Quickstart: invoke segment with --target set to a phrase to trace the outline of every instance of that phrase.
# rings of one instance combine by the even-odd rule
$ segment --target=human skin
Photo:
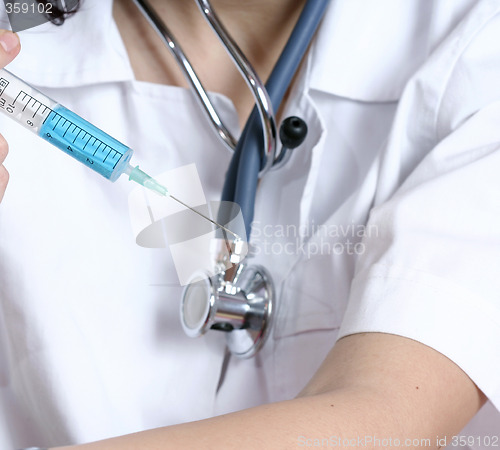
[[[295,399],[266,405],[201,421],[161,428],[80,446],[63,447],[58,450],[163,450],[185,448],[220,449],[288,449],[305,446],[305,439],[327,439],[334,436],[357,443],[359,438],[370,437],[404,443],[407,438],[412,441],[404,448],[438,448],[438,439],[450,441],[451,437],[459,432],[484,403],[485,397],[463,371],[445,356],[418,342],[394,335],[379,333],[367,333],[348,336],[339,340],[315,376],[301,394]],[[380,448],[380,443],[367,441],[364,448]]]
[[[20,42],[17,35],[7,30],[0,30],[0,68],[4,68],[8,64],[19,54],[20,48]],[[9,174],[6,168],[3,164],[8,154],[8,145],[4,137],[0,133],[0,203],[2,200],[6,190],[9,179]]]
[[[254,105],[254,100],[248,87],[221,44],[200,13],[194,1],[164,0],[153,0],[149,2],[165,22],[188,57],[204,86],[208,91],[220,93],[231,99],[238,113],[240,125],[242,128]],[[212,4],[220,19],[259,75],[262,80],[267,80],[293,29],[306,0],[212,0]],[[115,1],[113,13],[130,58],[131,64],[137,80],[184,87],[189,87],[184,76],[167,48],[130,0]]]

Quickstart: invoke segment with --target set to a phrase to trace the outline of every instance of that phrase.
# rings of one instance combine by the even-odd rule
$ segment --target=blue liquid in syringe
[[[0,69],[0,111],[23,126],[91,169],[113,182],[117,180],[121,174],[127,174],[130,180],[138,183],[164,196],[170,195],[167,189],[140,169],[129,164],[133,150],[118,141],[92,124],[48,97],[5,69]]]
[[[115,181],[124,171],[133,153],[132,149],[124,145],[79,116],[61,105],[57,105],[48,115],[40,128],[39,135],[53,145],[111,181]]]

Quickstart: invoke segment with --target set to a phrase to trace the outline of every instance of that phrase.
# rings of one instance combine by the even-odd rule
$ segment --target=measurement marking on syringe
[[[74,144],[75,142],[79,135],[79,134],[84,130],[80,129],[79,133],[78,133],[73,141]],[[76,132],[76,128],[75,126],[75,130]]]
[[[62,118],[62,116],[59,116],[59,119],[55,125],[54,125],[53,129],[54,131],[57,126],[59,122]],[[55,113],[53,113],[57,115],[59,114]]]
[[[90,135],[90,136],[82,150],[85,150],[86,147],[90,141],[92,137],[92,135]],[[86,134],[88,134],[87,132]]]
[[[102,141],[98,141],[101,143],[99,145],[96,149],[93,155],[94,157],[95,155],[102,144]],[[96,137],[96,141],[97,143],[97,139]]]
[[[43,126],[47,120],[48,120],[52,113],[54,113],[55,114],[53,110],[50,108],[46,106],[46,111],[48,108],[50,112],[49,113],[46,117],[42,123]],[[45,113],[45,110],[44,111]]]
[[[34,119],[38,113],[41,107],[44,106],[45,108],[42,114],[43,115],[47,109],[51,109],[39,101],[35,98],[28,94],[24,91],[20,91],[13,102],[14,105],[18,100],[21,95],[24,94],[22,98],[21,103],[24,103],[24,105],[21,112],[25,112],[26,108],[30,106],[31,101],[33,101],[33,109],[38,103],[38,107],[34,113],[33,112],[32,118]],[[46,117],[43,123],[45,123],[45,120],[49,117]],[[28,97],[28,101],[26,101],[27,96]]]
[[[23,113],[28,106],[30,102],[30,100],[28,100],[24,106],[22,110]],[[16,98],[13,103],[15,104],[20,94],[24,93],[21,90],[21,92]],[[27,95],[25,92],[25,95],[22,100],[21,102],[25,102],[24,101]],[[30,98],[32,99],[31,95]]]
[[[91,152],[85,153],[87,147],[91,146],[94,150],[91,156],[96,157],[97,153],[101,153],[97,157],[102,164],[108,162],[111,166],[111,161],[115,160],[111,170],[115,169],[123,153],[108,145],[103,141],[74,122],[68,119],[63,115],[38,101],[25,93],[23,101],[28,96],[31,100],[24,104],[25,108],[29,107],[32,99],[34,100],[34,105],[39,104],[34,116],[38,114],[46,115],[42,123],[45,124],[49,118],[52,130],[57,132],[55,136],[50,136],[47,132],[47,137],[56,139],[63,143],[62,139],[66,138],[66,134],[70,133],[73,138],[70,142],[72,141],[71,151],[77,151],[90,156]],[[82,143],[83,147],[78,144],[74,148],[73,146],[77,141]]]
[[[34,118],[38,112],[42,105],[41,102],[38,108],[33,115],[32,118]]]
[[[63,135],[64,138],[66,134],[70,128],[72,124],[72,122],[71,122],[66,119],[65,120],[65,121],[63,125],[62,125],[64,128],[64,124],[67,122],[69,122],[69,123],[68,127]]]
[[[103,163],[104,163],[110,154],[114,149],[113,149],[110,147],[109,146],[110,150],[103,161]]]

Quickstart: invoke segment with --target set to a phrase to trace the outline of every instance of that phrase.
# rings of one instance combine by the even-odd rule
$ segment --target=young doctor
[[[128,182],[111,184],[1,117],[0,127],[10,149],[7,160],[10,182],[3,164],[0,170],[0,249],[0,396],[13,447],[70,445],[93,441],[80,449],[291,448],[312,446],[419,447],[467,446],[476,449],[499,446],[500,370],[500,183],[500,51],[500,3],[495,0],[426,1],[416,0],[333,0],[278,115],[298,115],[307,122],[310,133],[285,167],[264,177],[259,185],[252,242],[258,250],[255,259],[273,273],[279,307],[273,330],[261,352],[251,360],[224,359],[224,336],[213,331],[198,340],[185,337],[177,320],[181,289],[167,250],[138,248],[128,227]],[[60,27],[48,24],[20,33],[23,51],[16,36],[5,30],[0,35],[0,64],[136,150],[135,160],[158,173],[195,162],[208,200],[218,200],[231,155],[211,131],[167,50],[130,1],[88,0]],[[253,106],[251,96],[192,1],[152,0],[152,5],[178,38],[231,130],[237,134]],[[303,7],[304,0],[213,0],[215,9],[263,80],[269,75]],[[4,162],[8,145],[1,139],[0,162]]]

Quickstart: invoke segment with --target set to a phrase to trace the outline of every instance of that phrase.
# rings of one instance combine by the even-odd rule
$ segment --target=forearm
[[[385,447],[437,447],[437,440],[458,433],[484,402],[484,396],[461,369],[441,354],[417,342],[396,336],[376,333],[353,335],[339,341],[300,397],[294,400],[266,405],[202,421],[162,428],[77,447],[81,450],[134,450],[194,448],[212,449],[287,449],[304,446],[318,438],[322,443],[333,437],[341,441],[347,439],[349,447],[360,438],[364,448]],[[391,439],[392,445],[382,443],[382,439]]]
[[[408,438],[435,438],[416,431],[409,433],[400,427],[396,418],[396,408],[392,403],[378,393],[357,391],[336,391],[262,406],[202,421],[162,428],[81,446],[81,450],[113,450],[201,448],[206,449],[236,448],[241,449],[288,449],[303,446],[315,439],[326,440],[333,438],[353,440],[365,439],[369,449],[369,438],[373,437],[404,441]]]

